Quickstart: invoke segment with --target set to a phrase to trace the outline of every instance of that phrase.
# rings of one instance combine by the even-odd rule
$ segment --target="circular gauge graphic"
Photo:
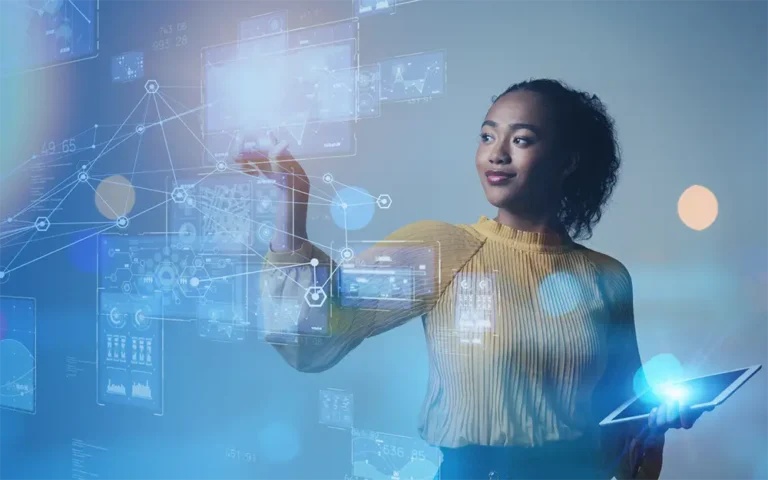
[[[194,243],[197,236],[197,232],[195,227],[192,223],[186,222],[179,227],[179,232],[180,240],[183,244],[190,245]]]
[[[360,73],[358,83],[361,88],[368,88],[373,82],[373,75],[368,73]]]
[[[167,291],[172,290],[176,285],[178,278],[178,274],[175,265],[171,262],[165,261],[158,266],[155,272],[155,280],[157,284],[162,290]]]
[[[136,310],[134,317],[134,324],[137,329],[141,331],[146,330],[151,326],[152,320],[151,321],[152,315],[151,309],[147,306],[143,306]]]
[[[0,342],[0,364],[2,368],[0,372],[0,404],[5,407],[15,408],[26,411],[34,411],[35,367],[35,361],[34,357],[24,344],[14,339],[5,339]]]
[[[274,226],[269,223],[264,223],[259,226],[258,233],[258,239],[264,243],[269,243],[274,233]]]
[[[269,23],[269,27],[270,33],[276,33],[282,31],[282,22],[280,18],[275,17],[275,18],[270,19]]]
[[[359,97],[359,101],[358,103],[360,111],[373,111],[374,107],[374,100],[372,95],[364,93],[361,93]]]
[[[109,324],[113,327],[117,329],[123,328],[126,324],[126,317],[128,316],[117,307],[113,307],[108,314]]]

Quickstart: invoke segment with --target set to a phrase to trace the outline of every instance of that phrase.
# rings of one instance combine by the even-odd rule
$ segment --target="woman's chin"
[[[486,197],[489,203],[495,207],[500,208],[510,205],[513,201],[514,197],[511,193],[491,192],[487,192]]]

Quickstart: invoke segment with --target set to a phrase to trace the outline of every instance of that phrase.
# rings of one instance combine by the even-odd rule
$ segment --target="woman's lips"
[[[485,173],[489,184],[494,185],[498,185],[506,183],[515,176],[515,174],[502,172],[495,172],[489,171]]]

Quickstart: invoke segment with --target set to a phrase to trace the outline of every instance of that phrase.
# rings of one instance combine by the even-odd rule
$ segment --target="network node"
[[[35,224],[36,229],[41,232],[44,232],[48,230],[50,226],[50,222],[48,218],[46,217],[41,216],[36,219]]]
[[[333,176],[329,173],[327,173],[322,176],[324,182],[329,184],[333,182]]]
[[[218,162],[217,160],[216,167],[217,171],[222,172],[226,170],[227,169],[227,165],[226,162],[219,160]]]
[[[305,295],[305,300],[310,307],[314,308],[321,307],[324,303],[327,297],[322,287],[309,287]]]
[[[184,203],[187,198],[187,194],[186,190],[180,187],[177,187],[173,189],[172,194],[171,194],[174,202],[177,203]]]
[[[136,133],[140,135],[144,133],[145,131],[145,126],[142,124],[138,125],[137,125],[135,129]]]
[[[347,209],[348,208],[348,204],[345,202],[344,201],[341,205],[342,210],[343,209]]]
[[[7,219],[7,223],[8,221],[9,223],[13,221],[13,217],[8,217]]]
[[[310,261],[310,265],[314,267],[317,267],[319,264],[319,260],[316,258],[312,258]]]
[[[380,209],[388,209],[391,205],[392,201],[390,196],[387,194],[382,194],[377,198],[376,202]]]
[[[5,283],[8,279],[10,275],[10,273],[4,268],[0,268],[0,283]]]
[[[156,80],[148,80],[145,84],[145,88],[147,92],[148,93],[153,94],[155,93],[159,90],[159,86]]]
[[[121,216],[117,218],[116,223],[117,227],[123,229],[127,227],[129,223],[129,219],[125,216]]]
[[[96,148],[96,145],[94,144],[92,144],[91,148],[94,149]]]
[[[79,182],[85,182],[87,181],[89,177],[87,172],[86,171],[82,171],[78,173],[78,177],[77,177]]]
[[[350,260],[354,257],[354,253],[352,249],[348,247],[345,247],[345,248],[341,250],[341,255],[342,259],[346,261]]]

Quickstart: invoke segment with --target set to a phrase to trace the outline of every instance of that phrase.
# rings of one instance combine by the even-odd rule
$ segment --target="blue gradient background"
[[[421,104],[384,104],[380,118],[362,120],[357,127],[357,156],[307,162],[310,176],[331,172],[338,181],[392,197],[393,208],[376,211],[369,225],[350,234],[350,240],[374,240],[409,222],[427,218],[459,223],[473,223],[481,214],[494,215],[477,181],[473,160],[477,133],[492,96],[516,81],[532,77],[553,77],[598,94],[616,120],[624,157],[621,180],[607,212],[587,245],[621,259],[633,275],[639,342],[643,359],[672,354],[689,377],[768,361],[768,222],[768,145],[768,10],[765,2],[623,2],[423,1],[397,7],[396,14],[371,16],[360,21],[360,65],[410,53],[446,48],[448,61],[447,95]],[[95,242],[91,239],[17,270],[0,288],[3,295],[31,296],[37,299],[37,415],[31,416],[0,410],[0,478],[71,478],[73,437],[106,448],[89,465],[100,478],[340,478],[350,471],[350,434],[318,424],[318,389],[339,388],[355,393],[355,426],[413,437],[427,379],[427,359],[421,324],[416,321],[366,342],[332,370],[315,376],[292,371],[270,347],[252,337],[237,345],[200,340],[193,325],[168,322],[165,331],[165,415],[96,406],[95,366],[84,362],[75,378],[66,378],[66,356],[94,361],[96,309]],[[101,124],[120,124],[143,94],[143,81],[121,84],[110,83],[110,56],[133,50],[145,51],[145,76],[165,85],[199,85],[201,47],[236,40],[239,19],[287,8],[290,28],[353,16],[353,2],[101,1],[101,55],[94,59],[0,80],[0,178],[51,139],[59,140]],[[692,431],[671,431],[666,444],[663,478],[768,479],[768,403],[766,373],[761,372],[721,408],[704,416]],[[703,184],[718,196],[720,212],[716,223],[698,233],[685,227],[677,216],[677,199],[692,184]],[[166,125],[176,169],[200,165],[200,146],[181,123]],[[91,189],[76,190],[57,214],[57,221],[98,220]],[[329,216],[327,205],[310,208],[309,237],[325,245],[344,238]],[[151,51],[161,25],[187,21],[189,45],[160,52]],[[23,209],[28,182],[22,174],[0,184],[0,211]],[[145,136],[138,170],[167,168],[167,155],[161,135]],[[98,173],[130,171],[137,146],[129,141],[99,161]],[[29,244],[16,263],[28,261],[82,237],[72,234]],[[131,222],[132,227],[151,231],[163,227],[164,213],[159,209]],[[199,89],[168,89],[168,93],[191,109],[199,104]],[[134,185],[165,190],[163,175],[136,175]],[[138,190],[134,213],[151,207],[159,198]],[[258,454],[255,462],[234,461],[225,455],[230,448]],[[0,243],[0,264],[17,251]]]

